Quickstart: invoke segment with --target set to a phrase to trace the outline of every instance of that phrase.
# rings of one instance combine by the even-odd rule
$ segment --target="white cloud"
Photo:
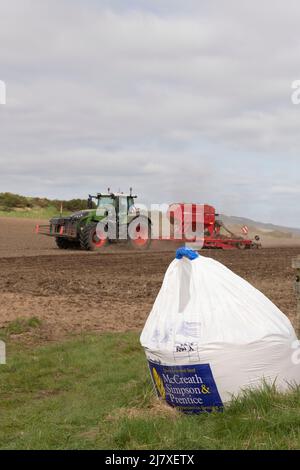
[[[220,1],[213,2],[177,1],[149,2],[91,2],[60,0],[26,0],[22,3],[12,0],[0,3],[0,78],[8,83],[7,105],[0,108],[0,189],[63,196],[81,195],[108,186],[136,186],[145,198],[166,201],[170,199],[210,200],[242,215],[250,194],[252,207],[247,212],[257,212],[256,219],[272,210],[271,188],[278,186],[289,187],[289,178],[295,186],[295,158],[300,152],[299,132],[300,108],[291,104],[291,82],[297,78],[300,41],[298,30],[299,4],[292,0],[275,4],[268,0],[258,2]],[[255,183],[250,184],[243,179],[245,171],[252,182],[255,177],[266,181],[261,189],[266,194],[258,196]],[[281,155],[292,164],[282,183],[280,164]],[[251,166],[261,158],[268,158],[269,167],[261,166],[259,171]],[[238,154],[243,163],[237,167],[234,163]],[[227,175],[228,167],[233,167],[233,174]]]

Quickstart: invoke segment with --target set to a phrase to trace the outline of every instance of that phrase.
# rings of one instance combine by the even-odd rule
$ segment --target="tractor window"
[[[119,215],[122,216],[127,216],[128,210],[128,208],[127,197],[120,197],[119,200]]]
[[[113,205],[114,207],[115,203],[114,198],[109,196],[104,196],[100,198],[98,202],[98,208],[103,207],[109,206]]]
[[[128,199],[128,209],[129,211],[131,207],[134,206],[134,198],[130,197]]]

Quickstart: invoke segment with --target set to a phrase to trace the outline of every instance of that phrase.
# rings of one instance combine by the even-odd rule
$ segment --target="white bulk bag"
[[[221,410],[223,404],[246,388],[261,386],[264,381],[275,384],[279,390],[287,390],[291,385],[300,384],[300,364],[293,360],[297,339],[293,328],[287,317],[266,297],[246,281],[215,260],[202,256],[190,249],[181,248],[167,270],[162,286],[141,335],[141,343],[145,350],[151,373],[158,395],[174,406],[187,413],[197,413],[214,409]]]

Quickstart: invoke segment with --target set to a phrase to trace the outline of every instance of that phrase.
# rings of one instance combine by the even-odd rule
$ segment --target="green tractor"
[[[87,251],[99,250],[108,245],[114,243],[125,243],[139,250],[144,250],[150,247],[151,241],[151,219],[146,215],[141,214],[134,204],[135,197],[132,193],[132,188],[129,194],[108,192],[106,193],[99,193],[95,196],[89,196],[88,201],[88,209],[76,212],[66,217],[56,217],[51,219],[49,225],[45,226],[37,226],[36,231],[40,234],[50,236],[55,238],[58,248],[63,249],[74,249],[78,248]]]

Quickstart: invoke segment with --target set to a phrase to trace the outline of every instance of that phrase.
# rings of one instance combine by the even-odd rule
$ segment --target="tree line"
[[[5,193],[0,193],[0,209],[6,211],[11,211],[15,209],[24,209],[43,208],[54,207],[58,210],[60,210],[62,204],[64,210],[69,211],[75,211],[85,209],[87,209],[87,200],[83,199],[60,200],[56,199],[52,200],[47,198],[27,197],[12,193],[8,192],[3,192]]]

